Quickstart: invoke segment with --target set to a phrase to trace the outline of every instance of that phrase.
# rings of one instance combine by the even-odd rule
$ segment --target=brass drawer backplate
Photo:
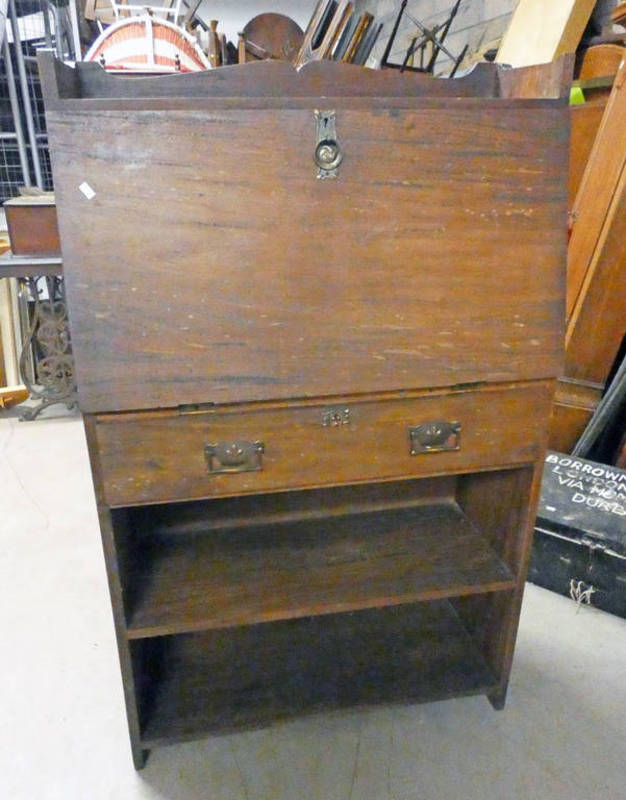
[[[415,455],[438,452],[455,451],[460,449],[460,436],[461,426],[460,422],[436,421],[430,421],[417,426],[410,426],[408,430],[410,443],[410,454]]]

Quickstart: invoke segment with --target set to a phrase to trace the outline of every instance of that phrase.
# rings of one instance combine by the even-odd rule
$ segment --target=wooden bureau
[[[66,67],[45,54],[41,62],[80,400],[85,419],[122,669],[133,755],[138,769],[152,746],[345,705],[426,700],[483,692],[498,709],[504,704],[521,602],[554,382],[562,367],[568,121],[566,61],[516,72],[485,64],[463,79],[448,81],[322,62],[296,70],[286,63],[261,62],[192,75],[123,79],[106,75],[95,63]]]

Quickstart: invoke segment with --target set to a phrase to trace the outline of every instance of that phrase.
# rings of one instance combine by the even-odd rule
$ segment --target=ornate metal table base
[[[34,305],[28,334],[25,339],[19,362],[20,373],[32,399],[39,401],[38,405],[25,409],[20,419],[25,421],[35,419],[46,407],[63,402],[69,410],[77,406],[77,397],[72,350],[69,332],[63,277],[47,275],[43,276],[21,278],[21,289],[27,290]],[[28,368],[33,353],[33,369]]]

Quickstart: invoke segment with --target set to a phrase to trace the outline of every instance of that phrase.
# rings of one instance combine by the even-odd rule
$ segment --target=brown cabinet
[[[42,66],[81,407],[85,416],[120,654],[133,752],[138,768],[151,746],[333,707],[486,693],[496,708],[505,702],[554,382],[562,361],[568,113],[562,90],[566,64],[513,72],[485,65],[464,79],[445,81],[320,62],[296,72],[288,64],[260,62],[203,74],[139,79],[107,77],[97,64],[68,68],[44,56]]]

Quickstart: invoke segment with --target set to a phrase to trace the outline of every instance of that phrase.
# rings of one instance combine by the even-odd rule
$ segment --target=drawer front
[[[313,404],[245,409],[233,407],[195,414],[149,413],[96,416],[95,431],[105,501],[111,506],[241,494],[450,473],[532,462],[543,452],[553,385],[543,383],[518,387],[332,404]]]

